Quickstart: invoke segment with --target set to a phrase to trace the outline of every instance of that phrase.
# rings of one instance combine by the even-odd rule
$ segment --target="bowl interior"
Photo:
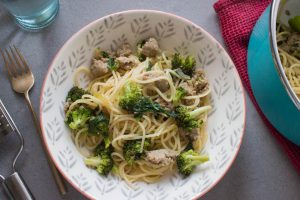
[[[241,143],[245,124],[245,102],[242,85],[236,70],[229,56],[216,40],[200,27],[182,18],[169,14],[157,11],[141,10],[123,12],[110,15],[95,21],[83,28],[67,41],[58,53],[51,64],[43,86],[40,105],[41,123],[44,139],[49,152],[57,167],[68,181],[77,189],[89,198],[106,199],[189,199],[201,196],[216,184],[225,174],[235,159]],[[153,35],[159,42],[162,49],[180,53],[184,55],[191,54],[196,57],[197,65],[205,70],[212,90],[211,101],[213,108],[210,114],[207,127],[208,135],[207,143],[203,151],[210,155],[210,161],[205,165],[198,167],[193,175],[185,179],[176,174],[165,176],[161,182],[155,184],[135,183],[133,189],[117,177],[110,175],[106,177],[99,176],[95,171],[86,167],[83,162],[83,158],[74,145],[69,131],[63,122],[64,118],[63,105],[67,92],[73,85],[72,75],[75,69],[80,66],[89,66],[93,52],[96,47],[113,50],[126,41],[134,47],[138,41]],[[87,85],[87,77],[82,76],[81,83]]]
[[[276,25],[277,21],[286,25],[287,26],[289,26],[288,21],[291,18],[295,16],[300,15],[299,11],[300,7],[300,3],[299,1],[291,0],[286,0],[282,1],[278,0],[273,0],[271,8],[270,17],[270,38],[271,48],[273,56],[276,69],[279,75],[279,77],[283,84],[290,98],[294,104],[297,109],[300,110],[300,100],[295,92],[292,87],[285,74],[285,72],[281,62],[278,50],[276,35]]]
[[[300,1],[294,0],[288,0],[284,1],[281,1],[278,14],[279,18],[279,21],[284,24],[288,26],[288,20],[293,17],[295,16],[299,16],[300,14],[299,9],[300,11]]]

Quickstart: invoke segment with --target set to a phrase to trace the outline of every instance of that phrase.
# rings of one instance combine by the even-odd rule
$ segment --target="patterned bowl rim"
[[[42,131],[42,136],[44,144],[51,159],[60,173],[69,183],[73,187],[80,193],[84,196],[89,199],[95,199],[90,195],[82,190],[68,177],[64,171],[60,166],[55,160],[51,150],[46,141],[46,134],[43,128],[42,105],[42,95],[45,88],[47,77],[49,77],[51,69],[54,67],[54,62],[64,47],[69,45],[79,35],[85,30],[103,20],[108,17],[120,14],[124,14],[137,13],[143,12],[154,13],[168,16],[182,21],[186,23],[194,26],[202,30],[208,38],[214,41],[223,49],[227,56],[234,65],[233,69],[235,74],[237,75],[237,78],[242,86],[242,91],[244,110],[244,114],[243,119],[244,117],[243,128],[242,133],[239,145],[238,144],[237,150],[231,162],[227,168],[221,176],[209,187],[200,194],[199,194],[193,198],[197,199],[203,196],[207,193],[215,186],[220,182],[227,173],[236,159],[238,153],[240,149],[245,132],[246,122],[246,104],[245,93],[241,79],[235,66],[226,50],[223,47],[214,37],[203,28],[199,25],[198,25],[191,21],[183,17],[170,13],[162,11],[147,9],[132,9],[134,10],[129,10],[117,12],[110,14],[104,16],[91,22],[83,27],[78,31],[71,36],[62,46],[57,52],[48,67],[48,69],[45,77],[43,83],[40,95],[40,124]]]

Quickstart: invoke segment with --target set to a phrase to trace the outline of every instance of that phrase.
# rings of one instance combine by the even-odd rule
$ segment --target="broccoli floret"
[[[189,71],[191,72],[186,74],[193,74],[195,70],[196,62],[195,58],[194,57],[189,55],[189,56],[186,57],[184,62],[183,64],[184,70]]]
[[[201,155],[196,152],[193,150],[187,150],[189,151],[184,151],[179,154],[176,159],[177,165],[178,170],[180,174],[184,175],[186,177],[190,175],[196,166],[197,165],[201,164],[208,161],[209,159],[209,157],[204,155]]]
[[[113,154],[113,149],[112,145],[110,145],[107,147],[106,148],[105,143],[101,142],[97,147],[95,150],[95,154],[98,155],[104,154],[111,155],[112,152]]]
[[[183,59],[180,55],[179,53],[175,53],[173,57],[171,62],[172,66],[172,68],[176,68],[174,69],[179,68],[180,68],[182,64],[183,60]]]
[[[105,143],[105,147],[107,148],[110,144],[111,143],[109,137],[109,121],[106,116],[105,116],[103,112],[101,112],[96,116],[92,116],[89,120],[88,129],[88,133],[92,135],[100,135],[102,136]]]
[[[81,128],[87,127],[87,122],[90,118],[92,114],[92,110],[89,108],[83,106],[79,106],[81,107],[78,107],[69,112],[66,117],[65,122],[71,129],[76,130],[80,129]]]
[[[103,143],[102,143],[96,148],[95,152],[95,156],[88,158],[87,157],[84,161],[87,166],[95,168],[98,173],[102,175],[108,175],[108,173],[112,170],[113,166],[113,161],[111,155],[111,154],[113,150],[111,145],[107,148],[105,147]]]
[[[133,82],[129,82],[125,84],[123,88],[123,93],[120,97],[120,106],[125,109],[128,110],[130,110],[131,109],[127,107],[130,105],[131,106],[130,104],[134,102],[132,101],[136,101],[141,98],[142,94],[142,90],[139,84]]]
[[[102,161],[98,167],[96,168],[98,169],[96,169],[99,174],[104,175],[108,175],[108,173],[112,170],[113,166],[113,160],[111,158],[107,157],[101,157]]]
[[[120,100],[119,104],[121,108],[130,112],[134,113],[135,117],[140,118],[144,113],[148,112],[159,113],[166,113],[167,115],[167,111],[160,106],[160,104],[153,102],[150,98],[143,96],[141,86],[138,84],[133,82],[129,82],[124,86],[123,90],[123,94],[120,96]]]
[[[150,146],[150,140],[148,139],[147,138],[144,142],[143,150],[141,146],[142,140],[132,140],[126,141],[123,147],[123,155],[125,159],[129,164],[133,164],[134,162],[135,161],[141,159],[141,158],[144,154],[145,150],[148,150]]]
[[[100,134],[107,133],[108,131],[109,120],[106,117],[103,113],[104,112],[100,112],[97,116],[92,116],[89,121],[89,123],[88,132],[92,134]]]
[[[109,69],[113,71],[116,71],[119,67],[119,62],[114,59],[116,58],[110,57],[107,63]]]
[[[67,96],[66,101],[71,101],[73,102],[79,99],[81,99],[84,94],[88,94],[88,92],[83,89],[76,86],[74,86],[74,87],[69,90],[71,91],[69,91]]]
[[[189,111],[187,107],[182,105],[175,107],[174,111],[172,115],[175,119],[177,123],[178,126],[188,131],[192,131],[193,128],[197,128],[202,123],[199,120],[200,115],[210,110],[211,108],[211,106],[205,106],[198,108],[193,111]]]
[[[175,69],[180,68],[184,74],[191,76],[193,76],[193,75],[195,71],[196,60],[195,59],[193,56],[189,56],[185,57],[185,58],[178,53],[175,53],[173,57],[171,62],[172,64],[172,69]]]
[[[173,103],[175,106],[179,104],[182,98],[187,95],[187,93],[184,88],[180,87],[176,89],[176,91],[175,95],[172,100],[173,100]]]
[[[101,161],[101,157],[99,156],[93,156],[95,157],[90,157],[85,159],[84,162],[87,166],[91,167],[95,167],[96,168],[99,164],[100,166]]]

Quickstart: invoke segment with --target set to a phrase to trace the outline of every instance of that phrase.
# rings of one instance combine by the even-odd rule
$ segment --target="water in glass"
[[[58,12],[59,6],[59,0],[0,0],[9,11],[14,17],[17,23],[22,27],[26,29],[40,29],[45,27],[49,25],[55,18]]]

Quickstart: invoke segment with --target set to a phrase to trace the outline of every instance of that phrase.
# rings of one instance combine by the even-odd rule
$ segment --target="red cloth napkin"
[[[269,4],[272,0],[220,0],[214,4],[214,8],[219,18],[221,31],[226,45],[240,75],[244,85],[250,96],[255,106],[271,133],[276,139],[280,145],[284,150],[295,167],[300,174],[300,148],[283,137],[271,124],[265,116],[259,107],[256,101],[251,88],[248,76],[247,65],[247,50],[248,44],[252,30],[258,19]]]

